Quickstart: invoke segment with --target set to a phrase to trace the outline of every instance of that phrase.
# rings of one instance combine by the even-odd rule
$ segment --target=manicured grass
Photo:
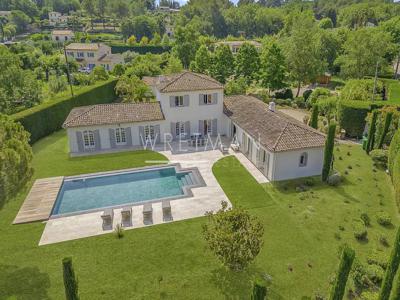
[[[385,82],[388,88],[388,102],[395,104],[400,104],[400,82],[399,80],[389,79],[384,79]]]
[[[358,146],[340,146],[340,152],[335,151],[337,168],[342,172],[351,165],[345,183],[336,189],[318,183],[306,193],[296,192],[295,187],[305,180],[271,185],[259,185],[234,157],[227,157],[214,164],[213,172],[234,205],[242,206],[261,219],[265,227],[264,246],[255,263],[245,273],[237,274],[226,271],[206,249],[201,232],[201,226],[207,218],[201,218],[127,231],[123,239],[119,240],[112,234],[38,247],[38,243],[45,224],[10,225],[26,194],[26,190],[0,209],[0,299],[64,299],[61,259],[67,256],[72,256],[82,299],[249,299],[252,278],[268,274],[272,276],[271,295],[269,299],[300,299],[303,295],[312,297],[317,290],[326,293],[331,275],[335,272],[338,262],[337,252],[340,245],[346,241],[354,247],[359,258],[364,261],[368,252],[379,249],[382,255],[387,254],[389,250],[379,245],[378,236],[384,233],[391,242],[394,236],[394,230],[376,225],[375,214],[379,211],[386,211],[392,216],[394,223],[398,225],[398,217],[389,180],[383,171],[373,172],[371,161]],[[67,157],[65,132],[58,132],[34,145],[36,177],[77,174],[145,165],[145,160],[164,159],[161,155],[150,152],[124,153],[72,159]],[[352,224],[363,212],[367,212],[372,220],[372,226],[368,230],[369,242],[359,243],[353,238]],[[341,240],[334,239],[335,232],[341,234]],[[340,231],[337,226],[343,226],[346,230]]]

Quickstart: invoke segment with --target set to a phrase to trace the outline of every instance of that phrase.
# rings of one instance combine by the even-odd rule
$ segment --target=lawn
[[[234,157],[227,157],[214,164],[213,172],[234,205],[242,206],[261,219],[265,227],[264,246],[255,263],[245,273],[235,274],[225,270],[205,248],[200,227],[207,219],[201,218],[127,231],[124,238],[118,241],[113,234],[37,247],[44,225],[42,223],[10,226],[26,194],[25,190],[0,210],[0,299],[63,299],[61,259],[66,256],[73,256],[82,299],[248,299],[252,278],[272,276],[271,299],[299,299],[303,296],[312,296],[317,290],[325,294],[331,277],[338,265],[337,250],[342,243],[347,242],[355,248],[359,259],[364,260],[369,252],[378,251],[383,257],[389,250],[379,244],[378,237],[383,234],[391,241],[396,231],[392,228],[383,228],[374,221],[376,213],[382,210],[391,213],[394,223],[398,225],[398,216],[389,179],[383,171],[374,172],[370,159],[356,146],[351,147],[343,145],[336,154],[336,166],[343,174],[346,168],[349,173],[344,184],[336,189],[318,183],[307,192],[296,192],[296,186],[304,181],[259,185]],[[61,131],[38,142],[34,147],[35,178],[60,175],[68,175],[146,165],[145,160],[159,160],[164,158],[159,154],[147,151],[133,152],[68,159],[65,133]],[[357,243],[353,236],[352,223],[359,219],[361,212],[367,212],[373,221],[368,231],[369,242]],[[335,233],[340,235],[341,240],[335,239]],[[344,231],[338,230],[339,226],[344,226]]]
[[[389,79],[384,79],[384,81],[388,88],[388,98],[387,96],[388,102],[390,102],[392,104],[400,104],[400,82],[399,80]]]

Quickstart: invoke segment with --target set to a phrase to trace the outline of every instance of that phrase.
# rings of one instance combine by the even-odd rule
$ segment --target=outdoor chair
[[[101,217],[103,221],[102,226],[104,231],[105,230],[109,230],[113,228],[113,221],[114,213],[113,209],[109,208],[111,209],[106,209],[101,216]]]
[[[220,147],[220,151],[221,151],[223,155],[225,155],[229,154],[229,148],[224,145],[221,143]]]
[[[172,221],[172,215],[170,202],[169,200],[166,200],[162,201],[163,221]]]
[[[123,207],[121,213],[121,220],[122,226],[127,227],[132,226],[132,207]]]
[[[152,224],[153,220],[153,211],[152,204],[150,203],[145,203],[143,206],[143,221],[145,225],[150,224]]]

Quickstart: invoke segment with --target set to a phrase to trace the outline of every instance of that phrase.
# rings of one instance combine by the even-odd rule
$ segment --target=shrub
[[[395,242],[394,242],[391,254],[386,270],[378,299],[381,300],[388,300],[392,289],[393,281],[394,278],[400,262],[400,229],[398,229],[396,235]]]
[[[345,101],[341,100],[338,103],[337,111],[339,126],[346,131],[346,135],[350,137],[355,137],[360,138],[363,134],[366,122],[365,120],[370,109],[369,104],[361,101]]]
[[[362,213],[360,217],[366,227],[370,226],[370,218],[367,213]]]
[[[80,73],[76,73],[72,76],[73,79],[73,83],[74,85],[87,86],[91,85],[95,83],[95,79],[93,75],[89,75]]]
[[[385,169],[387,168],[388,156],[388,150],[376,149],[370,152],[371,159],[373,160],[375,166],[379,168]]]
[[[100,66],[96,66],[92,71],[93,76],[96,81],[101,80],[107,80],[109,79],[109,75],[107,71],[106,71],[104,67]]]
[[[318,105],[316,104],[313,105],[312,113],[310,121],[310,126],[315,129],[318,129],[318,120],[319,112]]]
[[[336,277],[335,282],[332,288],[329,299],[332,300],[342,300],[345,292],[346,283],[354,260],[355,254],[354,250],[346,245],[343,249],[341,256],[341,259],[338,272]]]
[[[330,176],[329,176],[327,181],[328,185],[333,186],[337,186],[341,183],[342,179],[341,175],[338,173],[336,173],[334,174]]]
[[[139,54],[145,54],[149,53],[156,54],[161,54],[165,52],[169,52],[172,48],[169,46],[148,45],[144,46],[136,46],[116,45],[111,45],[112,53],[123,53],[128,51],[135,52]]]
[[[392,224],[392,221],[390,215],[385,212],[382,212],[377,215],[377,220],[378,224],[379,224],[383,226],[388,226]]]
[[[327,182],[329,175],[332,165],[333,159],[333,152],[335,135],[336,127],[336,123],[335,125],[334,123],[329,126],[328,135],[326,139],[325,145],[324,156],[324,160],[322,174],[322,180]]]
[[[301,97],[296,97],[294,100],[294,104],[296,104],[298,108],[303,108],[307,107],[305,105],[304,99]]]
[[[357,240],[362,241],[366,240],[368,235],[368,234],[367,230],[364,224],[360,222],[356,222],[354,226],[354,236]]]
[[[67,90],[68,84],[68,82],[65,76],[51,76],[49,80],[49,89],[52,94],[56,94],[63,91]]]
[[[274,97],[277,99],[293,99],[293,93],[291,89],[289,88],[288,88],[275,92]]]
[[[64,284],[65,290],[66,300],[79,300],[78,288],[78,284],[72,264],[72,258],[68,257],[64,258],[62,262],[63,266],[63,274]]]
[[[384,124],[383,127],[382,132],[379,137],[378,146],[379,149],[382,148],[385,141],[385,139],[390,127],[393,115],[393,113],[391,112],[387,112],[385,118]]]
[[[393,169],[394,163],[398,153],[400,153],[400,130],[399,128],[393,137],[392,140],[390,144],[388,155],[388,167],[390,174],[394,175],[393,174]]]
[[[114,232],[117,238],[120,239],[124,237],[124,230],[121,224],[118,223],[115,227],[114,230]]]
[[[309,90],[305,90],[303,93],[303,97],[305,103],[306,102],[311,94],[312,94],[313,91],[311,89],[307,89]]]
[[[44,137],[60,129],[67,116],[74,107],[104,103],[109,103],[115,101],[117,97],[114,91],[116,81],[115,80],[104,83],[104,82],[88,88],[84,88],[72,97],[63,97],[59,99],[36,106],[32,108],[16,114],[12,116],[14,120],[19,121],[31,135],[30,142],[31,144]]]
[[[311,94],[307,100],[306,105],[307,107],[311,107],[315,104],[316,104],[319,99],[321,99],[329,97],[331,94],[330,90],[329,90],[325,88],[316,88]]]
[[[379,237],[379,242],[385,247],[389,247],[389,243],[386,236],[382,235]]]
[[[366,147],[366,151],[368,154],[373,150],[375,142],[376,125],[378,115],[378,111],[376,110],[374,110],[372,114],[372,117],[370,126],[368,134],[368,139]]]
[[[251,298],[251,300],[265,300],[267,296],[267,290],[265,286],[256,282],[253,283],[253,288]]]

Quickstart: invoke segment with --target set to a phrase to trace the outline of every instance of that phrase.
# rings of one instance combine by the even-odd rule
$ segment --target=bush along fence
[[[33,108],[23,111],[12,116],[14,120],[20,122],[31,135],[30,142],[32,144],[44,137],[52,133],[61,129],[63,123],[70,112],[74,107],[97,104],[114,102],[117,98],[114,90],[117,80],[113,80],[80,90],[72,97],[65,97],[33,107]]]
[[[347,246],[345,246],[342,251],[340,264],[338,272],[333,287],[332,287],[329,299],[332,300],[342,300],[345,292],[345,289],[349,274],[355,257],[355,253],[353,249]]]
[[[376,110],[374,110],[372,114],[372,117],[370,126],[368,134],[368,139],[366,149],[366,151],[368,154],[373,150],[375,141],[376,125],[377,120],[378,116],[378,111]]]
[[[131,51],[134,52],[141,54],[151,53],[154,54],[160,54],[171,51],[171,46],[160,46],[154,45],[138,46],[118,45],[111,45],[111,52],[114,53],[123,53],[127,51]]]
[[[366,122],[366,118],[371,109],[369,102],[357,101],[339,101],[337,108],[338,121],[341,128],[345,130],[347,136],[352,137],[361,138],[364,132]]]
[[[388,154],[388,166],[389,172],[391,176],[394,189],[395,193],[395,199],[398,206],[400,209],[400,129],[398,129],[391,141]]]

